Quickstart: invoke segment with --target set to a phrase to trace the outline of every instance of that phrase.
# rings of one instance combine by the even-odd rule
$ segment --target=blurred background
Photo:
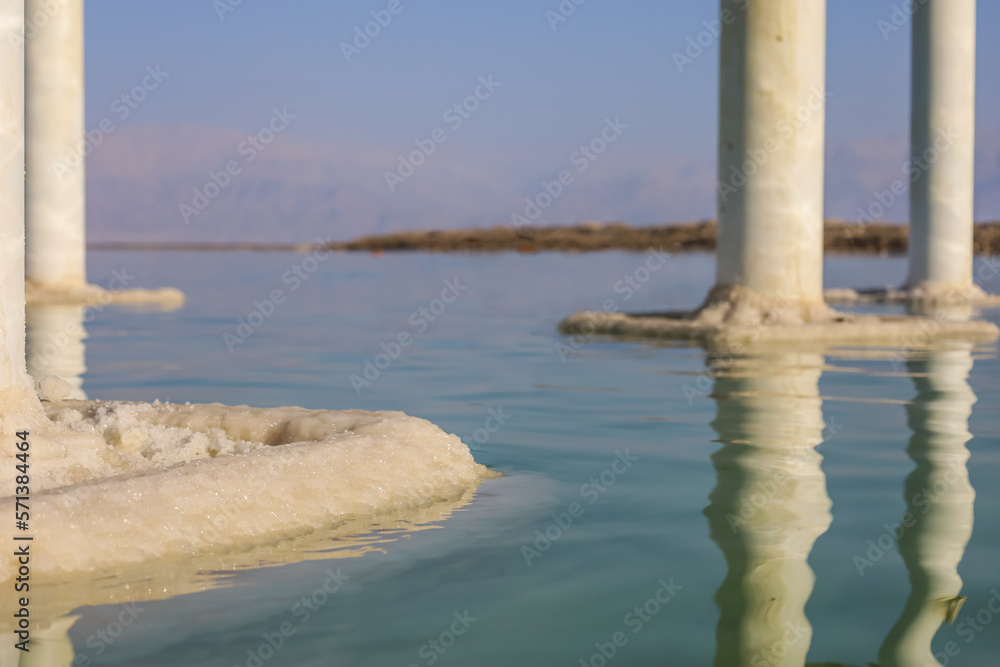
[[[248,0],[91,0],[86,4],[88,232],[91,241],[310,241],[400,230],[505,224],[563,170],[571,170],[575,181],[536,222],[543,225],[619,220],[638,225],[714,218],[718,60],[716,0],[589,0],[579,5],[552,0],[458,3],[429,0],[389,0],[252,2]],[[841,0],[829,4],[827,216],[853,221],[897,181],[907,182],[910,24],[903,1]],[[1000,220],[1000,87],[994,85],[1000,46],[984,34],[1000,21],[1000,3],[980,3],[977,187],[976,219]],[[436,129],[444,139],[401,183],[387,184],[386,172],[400,173],[400,159],[426,144]],[[579,149],[598,137],[610,117],[628,126],[602,154],[581,162]],[[906,222],[906,195],[883,200],[882,222]],[[239,171],[219,192],[207,185],[232,162]],[[288,120],[268,131],[276,112]],[[488,93],[479,77],[500,84]]]

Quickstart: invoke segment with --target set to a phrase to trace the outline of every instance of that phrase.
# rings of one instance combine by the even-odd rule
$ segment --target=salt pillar
[[[712,425],[722,446],[712,457],[718,478],[706,511],[713,541],[721,548],[729,571],[715,597],[720,610],[715,664],[720,667],[760,665],[775,667],[803,667],[813,635],[804,610],[816,579],[807,561],[815,540],[829,528],[832,519],[820,454],[816,450],[823,438],[824,427],[818,383],[823,367],[823,357],[818,354],[774,354],[717,366],[718,377],[713,392],[717,402],[717,416]]]
[[[911,182],[910,196],[909,287],[923,287],[933,291],[956,291],[972,288],[975,116],[976,0],[925,0],[917,4],[913,17],[911,143],[916,180]]]
[[[24,55],[23,46],[24,0],[0,0],[0,390],[27,382],[24,351],[24,114]]]
[[[719,150],[717,284],[721,286],[741,286],[767,297],[822,303],[824,141],[825,121],[825,0],[776,0],[746,3],[742,0],[722,0]]]
[[[913,432],[907,452],[916,466],[905,482],[906,511],[899,523],[898,546],[910,576],[912,591],[901,616],[890,632],[879,652],[879,664],[885,667],[925,667],[942,665],[932,654],[931,642],[943,623],[965,618],[960,612],[962,580],[957,571],[973,529],[973,506],[975,494],[968,477],[967,464],[970,454],[965,444],[971,439],[968,422],[976,397],[967,381],[972,365],[972,343],[954,343],[950,348],[929,351],[927,358],[906,363],[919,393],[907,408],[909,424]]]
[[[26,278],[37,286],[67,288],[86,285],[85,250],[85,172],[81,148],[84,138],[84,89],[83,0],[25,0],[24,4],[30,27],[25,45],[26,170]]]

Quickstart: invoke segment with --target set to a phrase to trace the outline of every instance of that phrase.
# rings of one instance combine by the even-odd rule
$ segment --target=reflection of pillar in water
[[[17,667],[70,667],[74,664],[75,656],[73,645],[68,632],[78,618],[74,616],[61,619],[49,625],[33,629],[30,642],[30,652],[21,652]]]
[[[818,384],[824,358],[818,354],[777,354],[742,360],[716,370],[722,372],[714,387],[718,415],[712,425],[723,445],[712,457],[718,479],[706,510],[712,537],[727,559],[728,573],[715,598],[720,610],[715,664],[721,667],[803,666],[811,641],[812,630],[803,610],[814,585],[814,574],[806,561],[816,539],[827,530],[832,520],[820,455],[816,450],[823,437],[824,426]]]
[[[28,372],[37,382],[48,376],[56,376],[68,383],[73,390],[66,398],[86,400],[87,396],[82,388],[85,370],[85,344],[86,332],[83,325],[85,308],[76,305],[48,304],[28,305],[26,312],[26,351]]]
[[[964,599],[960,595],[962,582],[957,570],[972,532],[974,492],[969,480],[966,466],[969,456],[966,444],[972,436],[968,429],[968,420],[976,397],[967,381],[972,364],[972,344],[952,343],[948,348],[930,350],[925,357],[906,362],[918,392],[908,408],[909,425],[913,432],[907,452],[917,467],[906,478],[905,491],[907,510],[899,524],[899,550],[909,572],[912,590],[902,615],[890,632],[879,652],[879,662],[884,667],[922,667],[941,664],[932,656],[931,642],[943,621],[953,621]]]

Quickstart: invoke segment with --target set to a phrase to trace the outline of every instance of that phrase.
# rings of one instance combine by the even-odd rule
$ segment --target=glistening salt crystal
[[[426,421],[397,412],[327,411],[298,408],[253,408],[244,406],[151,404],[62,401],[44,404],[48,419],[30,419],[39,425],[31,429],[32,529],[36,537],[31,573],[55,576],[107,569],[162,557],[245,549],[264,542],[304,533],[351,518],[398,511],[460,496],[492,473],[475,461],[461,440]],[[0,513],[13,514],[14,476],[0,474]],[[0,581],[9,578],[15,570],[15,560],[6,553],[0,557]],[[14,449],[4,442],[3,468],[14,470]],[[18,418],[5,410],[4,431],[16,425]]]

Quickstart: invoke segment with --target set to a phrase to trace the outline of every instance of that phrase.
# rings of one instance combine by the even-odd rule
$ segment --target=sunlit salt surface
[[[40,587],[35,594],[39,634],[78,664],[220,667],[248,665],[286,621],[294,632],[263,665],[429,665],[557,665],[600,664],[600,650],[619,630],[628,639],[608,665],[914,665],[991,665],[1000,651],[1000,620],[983,625],[997,590],[1000,555],[1000,378],[995,345],[889,349],[783,347],[732,356],[689,346],[591,340],[582,345],[555,332],[555,324],[569,312],[613,304],[634,311],[696,307],[714,277],[712,256],[676,256],[628,298],[614,286],[644,263],[643,254],[456,256],[334,255],[294,291],[280,277],[304,258],[289,254],[91,254],[91,280],[127,265],[139,285],[175,284],[190,296],[178,313],[135,313],[106,308],[86,323],[86,357],[54,365],[87,369],[80,388],[94,399],[400,410],[427,419],[471,446],[475,460],[505,474],[452,498],[360,523],[345,522],[244,550],[156,560],[162,567],[121,568],[95,581],[82,576]],[[831,286],[899,284],[906,275],[905,260],[832,258],[825,269]],[[230,353],[224,341],[277,288],[288,298]],[[404,331],[414,341],[358,391],[350,380]],[[440,314],[432,314],[447,280],[466,287]],[[662,580],[682,587],[666,605],[654,602]],[[318,605],[330,569],[348,578]],[[460,634],[446,635],[465,612],[476,620]],[[917,521],[902,534],[891,532],[910,516]],[[211,461],[212,443],[191,443]],[[122,605],[130,601],[142,609],[133,620]],[[870,312],[901,314],[900,309],[871,307]],[[1000,277],[984,286],[1000,292]]]
[[[245,406],[144,404],[114,402],[58,401],[44,404],[52,425],[34,429],[31,435],[32,507],[36,537],[46,545],[35,552],[31,566],[36,575],[68,575],[134,564],[156,558],[252,548],[259,543],[307,532],[347,518],[416,507],[460,496],[488,475],[457,436],[447,434],[429,422],[396,412],[324,411],[295,408],[250,408]],[[8,499],[0,503],[0,512],[14,513],[14,477],[9,476],[0,490]],[[0,579],[7,580],[18,567],[12,551],[0,558]],[[12,452],[3,464],[12,470],[16,462]]]

